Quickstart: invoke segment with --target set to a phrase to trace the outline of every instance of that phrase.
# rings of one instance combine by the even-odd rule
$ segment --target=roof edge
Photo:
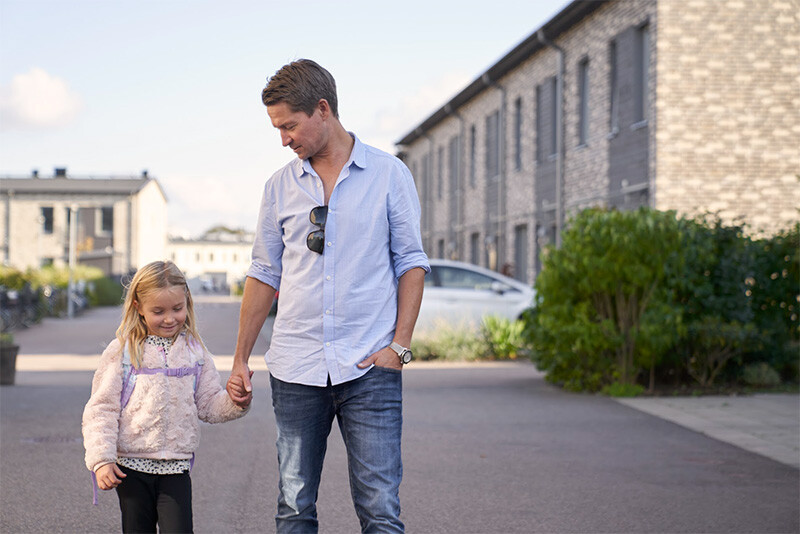
[[[480,75],[465,88],[394,144],[398,146],[406,146],[423,137],[426,131],[430,130],[493,83],[497,81],[545,46],[538,40],[537,33],[541,31],[551,40],[555,39],[587,16],[612,0],[574,0],[542,26],[513,48],[504,56]]]

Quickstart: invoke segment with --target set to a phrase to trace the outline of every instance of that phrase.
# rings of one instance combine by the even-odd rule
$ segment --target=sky
[[[268,78],[283,65],[298,58],[312,58],[331,72],[337,83],[340,119],[345,128],[357,134],[362,141],[395,154],[395,143],[567,5],[569,0],[491,0],[324,1],[282,2],[247,0],[0,0],[0,176],[29,176],[35,168],[43,176],[51,176],[55,167],[66,167],[76,177],[137,176],[145,170],[159,181],[168,199],[169,234],[192,238],[217,225],[253,230],[264,181],[295,156],[272,127],[259,95]]]

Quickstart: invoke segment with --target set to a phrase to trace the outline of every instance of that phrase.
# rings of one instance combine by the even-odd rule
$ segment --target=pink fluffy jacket
[[[137,376],[134,390],[126,407],[120,411],[123,355],[119,341],[115,339],[105,349],[92,382],[92,392],[83,414],[82,428],[86,452],[85,457],[86,466],[92,471],[121,457],[160,459],[190,459],[199,443],[199,420],[211,423],[220,423],[241,417],[249,410],[235,406],[220,383],[220,377],[209,352],[203,351],[203,364],[195,393],[193,376],[171,377],[161,374]],[[169,352],[168,361],[169,367],[190,367],[194,366],[185,335],[178,336]],[[164,353],[156,346],[144,343],[142,367],[164,367]],[[198,352],[203,349],[198,345]]]

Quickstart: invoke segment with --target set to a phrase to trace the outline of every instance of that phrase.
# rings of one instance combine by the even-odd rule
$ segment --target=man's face
[[[324,147],[326,138],[325,134],[326,130],[320,107],[316,107],[311,117],[300,111],[293,111],[284,101],[267,107],[267,111],[273,126],[279,130],[283,146],[289,146],[301,160],[311,158]]]

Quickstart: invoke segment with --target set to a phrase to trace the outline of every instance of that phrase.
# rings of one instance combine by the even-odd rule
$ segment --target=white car
[[[518,319],[524,311],[534,305],[535,292],[533,288],[516,280],[487,269],[472,264],[448,260],[430,259],[431,272],[426,275],[423,298],[415,332],[426,332],[442,326],[474,329],[479,327],[483,318],[492,315],[514,320]]]

